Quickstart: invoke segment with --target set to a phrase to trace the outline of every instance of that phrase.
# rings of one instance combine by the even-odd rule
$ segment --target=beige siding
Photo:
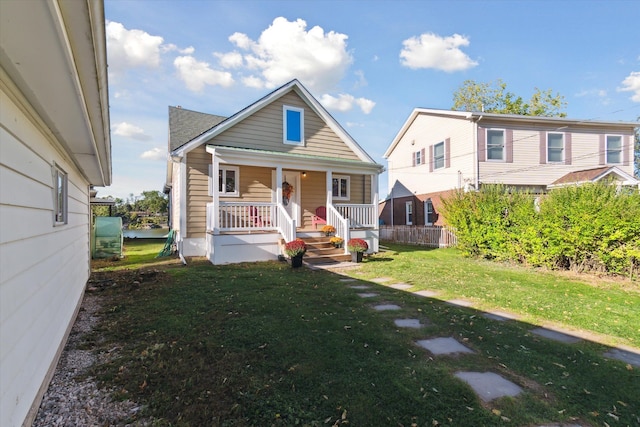
[[[291,92],[263,108],[230,129],[217,136],[207,143],[218,145],[311,155],[336,157],[337,158],[359,160],[358,156],[322,121],[296,93]],[[283,105],[291,106],[304,109],[304,130],[305,146],[295,146],[283,144]]]
[[[396,189],[402,188],[396,183],[398,182],[411,191],[399,195],[420,194],[457,188],[460,180],[464,186],[464,180],[474,180],[474,170],[475,148],[472,142],[474,138],[473,124],[468,120],[461,118],[443,117],[420,114],[415,119],[389,157],[389,169],[388,176],[390,190],[396,185]],[[450,166],[430,172],[429,161],[429,147],[446,140],[448,138],[450,142]],[[413,153],[425,149],[425,164],[413,166]]]
[[[56,142],[49,139],[50,132],[39,125],[22,97],[17,101],[7,96],[0,81],[0,213],[2,231],[0,235],[0,333],[2,344],[0,348],[0,412],[5,425],[21,425],[41,386],[73,321],[76,309],[81,300],[89,273],[89,206],[88,183]],[[68,173],[68,224],[57,226],[53,225],[54,191],[52,168],[54,162]]]

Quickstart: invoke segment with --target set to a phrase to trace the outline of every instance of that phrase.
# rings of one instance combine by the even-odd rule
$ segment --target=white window
[[[410,201],[405,203],[405,207],[406,225],[412,225],[413,223],[413,202]]]
[[[622,136],[618,135],[606,135],[606,163],[610,164],[622,163]]]
[[[433,167],[434,171],[436,169],[443,168],[445,165],[445,145],[444,141],[434,145],[433,150],[434,150],[433,157],[434,164]]]
[[[425,217],[425,225],[429,226],[434,224],[435,220],[435,213],[432,201],[431,199],[427,199],[424,203]]]
[[[283,144],[304,146],[304,110],[300,108],[283,105]]]
[[[68,223],[68,174],[56,165],[55,164],[53,169],[54,181],[54,225],[62,225]]]
[[[547,133],[547,162],[551,163],[554,162],[564,162],[564,134],[560,133]]]
[[[332,196],[334,200],[350,200],[350,176],[336,176],[338,175],[332,177]]]
[[[487,129],[486,138],[486,145],[487,160],[504,160],[504,153],[505,131],[500,129]]]
[[[239,197],[239,168],[234,166],[222,166],[219,168],[218,179],[218,191],[221,196],[234,197]],[[209,164],[209,196],[213,196],[214,183],[212,175],[213,165]]]
[[[422,151],[418,151],[414,153],[415,159],[415,165],[421,165],[424,161],[424,159],[422,159],[421,152]]]

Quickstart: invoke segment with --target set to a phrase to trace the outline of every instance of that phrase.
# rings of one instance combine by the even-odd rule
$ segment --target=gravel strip
[[[90,350],[79,349],[83,336],[90,332],[99,321],[98,314],[100,307],[100,296],[90,290],[85,295],[85,296],[52,380],[44,396],[32,427],[120,426],[151,426],[151,421],[136,419],[140,408],[137,404],[128,400],[119,402],[111,399],[111,390],[99,389],[94,378],[85,376],[89,368],[98,362],[98,357]],[[104,358],[114,357],[114,350]]]

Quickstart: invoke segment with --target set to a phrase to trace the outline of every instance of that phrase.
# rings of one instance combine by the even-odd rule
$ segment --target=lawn
[[[365,261],[359,269],[337,272],[291,269],[287,264],[276,262],[215,266],[203,261],[192,261],[185,267],[176,262],[159,264],[148,258],[144,274],[132,268],[141,264],[125,260],[102,264],[96,275],[117,275],[117,285],[102,290],[103,308],[99,325],[86,341],[85,347],[109,356],[91,372],[120,399],[131,399],[142,405],[141,417],[153,420],[154,425],[197,426],[343,425],[362,426],[519,426],[566,422],[587,425],[638,425],[640,421],[640,371],[624,363],[603,358],[604,345],[588,341],[567,345],[539,338],[527,332],[535,318],[576,327],[598,323],[607,328],[587,328],[613,341],[637,343],[638,294],[631,282],[619,286],[587,284],[552,273],[544,273],[465,259],[452,250],[419,250],[399,246]],[[385,276],[414,285],[414,289],[438,290],[447,297],[468,298],[481,305],[503,308],[526,316],[527,321],[498,322],[484,318],[478,310],[449,305],[435,298],[425,298],[370,282],[371,278]],[[495,372],[523,387],[526,392],[515,398],[503,398],[485,403],[452,374],[461,371]],[[450,357],[436,357],[414,344],[419,339],[452,335],[476,353]],[[608,304],[574,325],[575,315],[555,317],[563,311],[571,311],[564,295],[584,295],[583,304],[600,299]],[[399,328],[393,323],[395,318],[419,318],[426,326],[418,330]],[[360,298],[352,285],[367,284],[378,296],[372,299]],[[377,312],[370,306],[381,302],[401,305],[401,312]],[[623,312],[632,317],[635,306],[635,320],[621,319],[619,323],[632,323],[615,328],[613,319]],[[542,315],[535,307],[536,294],[544,301]],[[515,296],[508,298],[508,288],[516,289]],[[349,274],[357,281],[345,282]],[[543,288],[533,295],[532,288]]]

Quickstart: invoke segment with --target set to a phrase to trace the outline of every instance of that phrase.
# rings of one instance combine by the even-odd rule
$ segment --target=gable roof
[[[607,166],[571,172],[565,175],[548,185],[549,188],[566,186],[571,185],[576,185],[590,182],[594,183],[599,181],[608,176],[618,176],[624,185],[636,185],[640,184],[640,181],[632,176],[616,167]]]
[[[198,112],[178,107],[169,106],[169,151],[171,152],[182,146],[191,140],[225,120],[227,117]]]
[[[221,121],[193,138],[186,143],[178,147],[171,150],[170,155],[180,157],[186,153],[206,142],[240,122],[266,106],[290,92],[294,91],[327,125],[357,156],[362,161],[375,164],[375,162],[362,148],[322,106],[297,79],[294,79],[226,119]]]
[[[616,129],[627,129],[632,132],[635,127],[640,127],[640,122],[605,121],[585,120],[553,117],[535,116],[530,116],[511,114],[505,114],[463,111],[421,108],[415,108],[411,113],[390,144],[383,156],[385,158],[389,157],[406,132],[412,124],[416,117],[422,114],[426,115],[456,118],[476,123],[486,119],[506,121],[511,121],[521,123],[550,125],[557,127],[565,127],[571,125],[576,126],[578,125],[583,126]]]

